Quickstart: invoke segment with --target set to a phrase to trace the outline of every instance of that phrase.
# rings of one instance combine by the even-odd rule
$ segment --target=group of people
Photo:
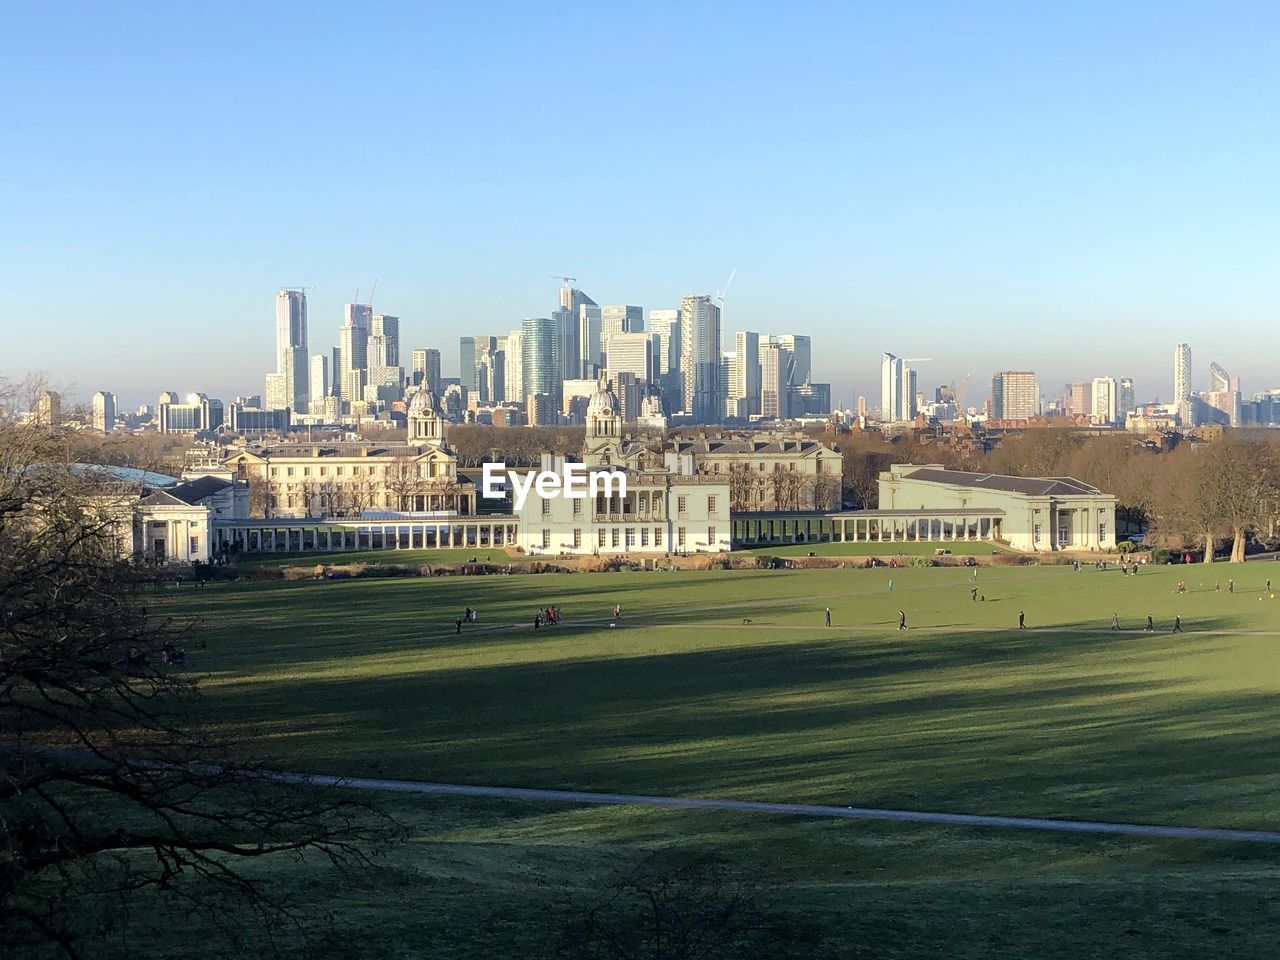
[[[536,612],[533,625],[535,629],[539,629],[544,623],[551,627],[560,623],[561,613],[560,608],[553,605]]]
[[[455,619],[456,633],[461,634],[463,623],[473,623],[478,622],[478,610],[472,608],[467,606],[462,617]]]

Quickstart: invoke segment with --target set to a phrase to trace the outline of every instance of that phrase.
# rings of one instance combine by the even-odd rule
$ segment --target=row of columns
[[[981,541],[997,539],[1001,536],[1001,520],[996,517],[971,518],[963,515],[947,517],[879,516],[872,514],[867,516],[850,517],[740,518],[734,521],[734,540],[741,543],[780,542],[891,542],[910,541],[933,542]]]
[[[515,545],[518,525],[507,520],[489,522],[439,523],[398,523],[347,525],[326,525],[304,524],[263,527],[215,526],[216,547],[226,544],[238,545],[244,552],[338,552],[356,550],[396,550]]]

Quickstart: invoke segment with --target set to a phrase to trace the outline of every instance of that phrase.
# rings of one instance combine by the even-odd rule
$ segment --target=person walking
[[[1234,591],[1234,580],[1229,578],[1228,585],[1228,593],[1233,595]]]
[[[468,605],[465,609],[463,618],[465,622],[471,622],[472,616],[472,610]]]
[[[462,627],[463,621],[461,618],[457,618],[455,622],[456,624],[456,632],[460,635],[462,631]]]
[[[900,609],[898,615],[898,630],[907,630],[906,616],[905,611]]]
[[[830,608],[828,606],[825,610],[825,624],[828,628],[832,625],[831,614]]]
[[[1020,610],[1018,617],[1018,629],[1025,629],[1025,612]]]
[[[1221,592],[1221,581],[1216,579],[1214,587],[1215,592]]]
[[[1147,615],[1146,621],[1145,632],[1153,632],[1154,628],[1153,619],[1151,615]]]
[[[621,617],[621,609],[620,604],[616,603],[613,609],[612,617],[616,620]]]
[[[888,591],[891,592],[893,591],[893,579],[889,577],[888,584]]]
[[[1269,577],[1266,581],[1266,586],[1265,588],[1268,595],[1271,591],[1271,580]]]
[[[1118,613],[1113,612],[1113,616],[1111,620],[1111,630],[1120,630],[1120,625],[1118,615]]]
[[[971,601],[976,603],[978,594],[978,589],[976,585],[971,588]]]
[[[535,614],[533,625],[535,630],[539,629],[541,626],[542,618],[540,612]]]
[[[1175,615],[1175,620],[1174,624],[1173,633],[1183,633],[1182,624],[1180,615]]]

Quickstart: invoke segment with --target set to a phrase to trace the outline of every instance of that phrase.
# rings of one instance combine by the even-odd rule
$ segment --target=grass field
[[[469,783],[707,796],[1035,816],[1280,829],[1280,764],[1275,744],[1280,686],[1280,602],[1264,596],[1263,583],[1280,564],[1146,569],[1137,577],[1064,567],[980,569],[972,601],[970,570],[687,572],[237,584],[170,592],[160,604],[189,618],[209,648],[190,654],[191,668],[204,675],[210,713],[253,754],[292,769]],[[551,956],[553,916],[597,894],[608,876],[655,850],[718,851],[758,877],[795,941],[792,956],[1269,956],[1279,911],[1277,851],[1267,847],[797,820],[742,815],[400,798],[386,801],[413,827],[415,841],[396,849],[366,887],[341,888],[307,875],[318,897],[371,937],[360,956]],[[562,605],[565,625],[533,631],[534,610]],[[453,622],[466,605],[481,611],[458,637]],[[614,602],[624,607],[617,627],[607,625]],[[1169,633],[1176,613],[1187,632]],[[895,629],[900,608],[911,629]],[[1126,629],[1108,629],[1114,611]],[[1149,613],[1158,631],[1140,630]]]

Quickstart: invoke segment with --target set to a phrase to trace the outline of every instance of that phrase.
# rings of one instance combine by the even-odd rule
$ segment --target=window
[[[575,517],[582,515],[582,498],[576,498],[572,500],[572,512]]]
[[[275,467],[270,467],[270,474],[273,478],[278,476],[279,468]]]
[[[1039,523],[1035,523],[1033,527],[1033,543],[1040,544],[1042,537],[1042,525]]]
[[[319,476],[327,476],[327,467],[322,465],[319,469]]]
[[[341,466],[335,467],[335,474],[338,476],[345,476],[345,468]]]
[[[663,547],[663,529],[660,527],[654,529],[654,545],[657,547]]]
[[[716,527],[708,527],[707,534],[707,539],[708,547],[711,548],[715,546],[716,542]]]
[[[573,538],[572,542],[575,549],[581,548],[582,542],[582,532],[580,528],[575,528],[573,532]]]
[[[293,477],[295,473],[295,467],[287,467],[287,476]]]
[[[620,539],[619,529],[615,527],[611,529],[611,546],[616,549],[619,545]]]
[[[1104,522],[1099,524],[1099,533],[1098,531],[1099,542],[1105,542],[1107,538],[1107,524]]]
[[[598,546],[602,547],[606,546],[607,531],[603,528],[598,529]]]
[[[198,555],[200,551],[199,544],[199,536],[194,536],[190,538],[190,553],[193,555]]]
[[[545,549],[550,547],[551,543],[551,531],[546,528],[542,528],[542,547]]]
[[[683,527],[679,527],[677,533],[677,544],[680,548],[684,548],[686,544],[686,528]]]
[[[307,477],[311,476],[311,467],[303,467],[303,476],[307,476]]]
[[[543,499],[541,502],[541,514],[543,518],[551,516],[551,500],[547,499]]]
[[[641,528],[640,534],[641,538],[641,546],[646,548],[649,544],[649,528]]]
[[[716,496],[708,496],[707,503],[707,507],[709,516],[714,516],[716,512]]]
[[[677,499],[677,507],[678,515],[682,517],[687,514],[687,496],[679,496]]]
[[[642,492],[637,495],[638,505],[638,511],[641,513],[647,512],[649,502],[648,495]]]
[[[636,531],[634,527],[627,527],[625,533],[625,543],[626,549],[630,550],[634,548],[636,541]]]

